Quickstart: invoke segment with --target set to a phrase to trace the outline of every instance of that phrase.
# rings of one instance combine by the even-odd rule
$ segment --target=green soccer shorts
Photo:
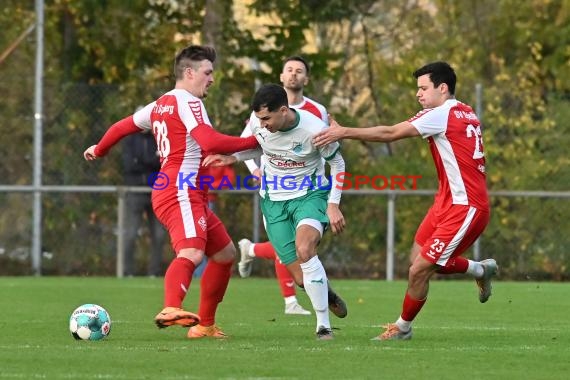
[[[328,226],[329,220],[326,213],[328,202],[329,191],[316,190],[298,198],[284,201],[272,201],[267,198],[261,198],[261,208],[265,221],[265,226],[269,239],[276,251],[281,262],[287,265],[295,261],[297,258],[295,242],[297,224],[304,219],[313,219],[323,224],[323,231]]]

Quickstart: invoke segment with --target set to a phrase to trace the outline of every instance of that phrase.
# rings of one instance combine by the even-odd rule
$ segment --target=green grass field
[[[24,277],[2,277],[0,281],[0,379],[231,379],[534,379],[568,379],[570,370],[570,284],[495,282],[494,294],[484,306],[478,302],[474,283],[470,281],[432,281],[430,299],[414,324],[414,338],[410,341],[382,342],[369,340],[379,333],[381,323],[392,322],[399,314],[405,283],[361,280],[335,280],[334,287],[348,302],[349,316],[341,320],[331,316],[336,336],[334,341],[316,341],[314,335],[314,316],[285,316],[275,279],[232,279],[227,295],[218,312],[218,324],[232,337],[227,340],[187,340],[186,329],[175,327],[159,330],[154,326],[153,317],[162,307],[162,279],[135,278],[127,279],[104,278]],[[75,341],[68,331],[68,318],[73,309],[83,303],[97,303],[108,309],[113,321],[111,335],[99,342]],[[195,278],[185,307],[196,310],[198,282]],[[308,308],[310,304],[306,295],[299,291],[300,302]]]

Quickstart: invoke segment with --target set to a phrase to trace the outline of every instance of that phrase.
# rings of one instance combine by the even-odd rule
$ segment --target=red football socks
[[[464,273],[468,270],[469,263],[468,259],[459,256],[454,258],[450,259],[445,267],[440,267],[436,272],[440,274],[445,274]]]
[[[233,262],[225,263],[218,263],[212,260],[208,260],[201,279],[201,287],[199,311],[198,312],[201,318],[201,326],[212,326],[215,322],[215,316],[218,305],[223,299],[230,279]]]
[[[406,291],[406,294],[403,303],[403,308],[401,318],[406,321],[413,321],[422,308],[428,298],[421,300],[412,299]]]
[[[275,260],[275,271],[276,275],[283,297],[296,296],[295,282],[293,278],[285,265],[280,262],[279,260]]]
[[[268,259],[276,260],[277,258],[275,250],[272,245],[268,240],[267,242],[261,243],[255,243],[254,248],[254,252],[256,257],[258,257]]]
[[[186,258],[178,257],[171,262],[165,274],[164,281],[164,307],[175,307],[180,308],[182,307],[182,303],[189,289],[193,273],[195,269],[194,263]]]

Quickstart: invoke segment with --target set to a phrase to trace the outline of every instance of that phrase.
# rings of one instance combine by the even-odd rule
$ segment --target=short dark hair
[[[453,95],[455,94],[455,90],[457,79],[454,69],[446,62],[441,61],[437,61],[425,65],[414,72],[413,75],[416,79],[421,76],[429,74],[430,80],[434,83],[434,87],[437,87],[443,83],[446,83],[449,89],[450,94]]]
[[[298,55],[293,55],[295,56],[290,56],[286,58],[283,62],[283,68],[287,62],[293,61],[297,61],[303,63],[305,67],[307,75],[310,73],[310,67],[307,61],[302,57]]]
[[[285,90],[282,86],[275,84],[267,84],[260,87],[255,93],[253,98],[251,107],[254,112],[259,112],[263,108],[267,108],[269,112],[273,112],[284,106],[288,107],[288,101],[287,94]]]
[[[182,50],[176,55],[174,65],[174,73],[176,80],[183,78],[183,73],[186,68],[191,67],[195,69],[197,68],[197,63],[204,60],[208,60],[214,63],[216,59],[216,52],[214,48],[209,46],[195,45],[190,45]]]

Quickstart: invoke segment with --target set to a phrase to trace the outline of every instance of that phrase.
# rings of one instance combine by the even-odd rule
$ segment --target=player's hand
[[[99,158],[95,153],[95,149],[97,145],[93,145],[86,149],[83,154],[85,159],[85,160],[90,161],[95,160]]]
[[[338,204],[329,203],[327,207],[327,214],[331,228],[333,234],[337,234],[341,233],[344,229],[346,224],[344,217],[340,209]]]
[[[202,165],[203,166],[207,166],[218,167],[231,165],[237,162],[237,158],[234,156],[230,156],[219,154],[215,154],[213,155],[209,155],[203,160]]]
[[[336,120],[331,117],[330,120],[330,126],[324,129],[313,137],[313,142],[317,147],[326,145],[339,140],[343,138],[345,128],[338,124]]]

